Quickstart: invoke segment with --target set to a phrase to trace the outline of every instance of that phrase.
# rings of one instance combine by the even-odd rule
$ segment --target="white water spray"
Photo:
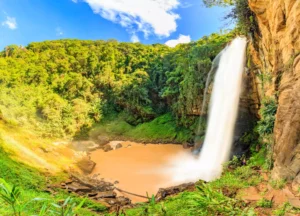
[[[204,142],[199,158],[191,155],[181,155],[173,161],[171,167],[168,171],[173,177],[173,181],[178,183],[190,181],[196,181],[200,179],[207,181],[211,181],[221,176],[222,170],[222,164],[229,159],[230,152],[233,141],[234,130],[237,117],[240,96],[242,85],[242,77],[244,70],[247,43],[246,38],[237,37],[222,52],[219,66],[215,76],[210,104],[209,120]]]

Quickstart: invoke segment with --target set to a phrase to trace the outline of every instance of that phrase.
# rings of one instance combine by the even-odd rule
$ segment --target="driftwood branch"
[[[150,199],[148,197],[141,195],[133,193],[126,191],[123,190],[115,187],[115,189],[123,193],[125,193],[135,196],[147,199]]]

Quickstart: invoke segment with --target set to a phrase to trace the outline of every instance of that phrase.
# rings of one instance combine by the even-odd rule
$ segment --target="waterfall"
[[[242,77],[244,70],[247,43],[246,38],[239,37],[235,39],[222,51],[218,69],[215,75],[211,99],[210,100],[209,114],[208,123],[203,146],[198,157],[191,155],[182,155],[174,160],[169,170],[175,182],[196,181],[200,179],[207,181],[211,181],[221,176],[222,170],[222,164],[229,159],[230,152],[233,141],[234,130],[237,117],[240,96],[242,85]]]
[[[203,98],[200,115],[203,115],[205,114],[206,108],[208,92],[209,87],[213,79],[215,73],[218,68],[222,54],[224,50],[223,50],[216,56],[212,63],[212,67],[207,76],[205,87],[205,92],[204,90]],[[197,154],[198,154],[202,143],[200,142],[199,141],[200,136],[204,135],[204,131],[201,126],[202,126],[203,122],[203,117],[201,116],[199,119],[198,126],[196,129],[196,136],[194,140],[195,145],[194,149],[194,153]]]

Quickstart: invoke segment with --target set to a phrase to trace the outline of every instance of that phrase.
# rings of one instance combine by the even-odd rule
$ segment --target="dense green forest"
[[[1,54],[0,61],[0,107],[1,119],[10,124],[26,127],[30,127],[45,137],[71,137],[90,128],[96,123],[100,122],[103,116],[108,116],[113,113],[121,113],[125,122],[132,126],[151,121],[155,118],[167,113],[171,114],[178,127],[184,126],[192,129],[196,118],[199,114],[207,74],[214,58],[234,36],[234,32],[225,34],[214,34],[191,43],[179,45],[174,49],[161,44],[145,45],[138,43],[121,43],[114,40],[104,41],[61,40],[32,43],[25,47],[20,47],[15,45],[7,46]]]

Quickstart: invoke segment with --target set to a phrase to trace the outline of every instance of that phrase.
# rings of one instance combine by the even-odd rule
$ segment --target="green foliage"
[[[1,178],[5,179],[9,179],[10,183],[19,187],[22,186],[27,189],[29,190],[34,189],[39,189],[45,186],[45,178],[37,169],[30,167],[29,167],[22,163],[17,162],[11,158],[9,154],[5,152],[3,148],[2,149],[3,141],[0,136],[0,166]],[[22,178],[19,177],[21,176]]]
[[[249,160],[248,159],[248,164],[252,166],[257,166],[261,167],[265,169],[268,169],[269,166],[267,164],[269,163],[266,163],[266,155],[268,154],[267,149],[264,145],[258,152],[252,151],[252,154]]]
[[[241,166],[232,171],[225,171],[222,176],[218,179],[210,183],[213,188],[216,189],[225,189],[231,192],[235,192],[239,189],[241,188],[245,188],[251,186],[255,186],[261,182],[261,176],[254,170],[249,166]]]
[[[233,5],[235,1],[236,0],[203,0],[203,1],[205,5],[210,7],[213,6],[218,5],[218,6],[222,5],[220,6]]]
[[[181,126],[176,126],[176,121],[173,116],[169,113],[162,115],[149,122],[139,124],[135,127],[132,126],[125,121],[126,117],[122,114],[116,115],[112,118],[104,119],[101,123],[94,126],[90,133],[90,137],[96,139],[99,135],[103,136],[107,136],[111,139],[117,139],[132,140],[140,142],[147,142],[151,143],[164,142],[173,142],[181,143],[186,142],[192,139],[193,135],[192,130]]]
[[[220,192],[217,191],[219,190],[215,190],[209,185],[202,183],[202,185],[198,186],[197,187],[198,193],[193,194],[192,198],[190,202],[191,207],[196,211],[200,213],[200,211],[202,215],[216,215],[220,214],[229,215],[237,215],[241,213],[241,209],[238,205],[238,201],[225,196]]]
[[[272,208],[273,205],[273,201],[272,200],[268,200],[264,198],[262,199],[260,199],[259,202],[258,200],[256,204],[258,207],[267,208]]]
[[[226,44],[234,37],[234,33],[227,34],[213,34],[198,41],[180,45],[175,48],[170,48],[164,45],[144,45],[137,43],[120,43],[116,41],[92,41],[70,40],[48,41],[29,44],[26,48],[15,46],[8,46],[0,55],[0,108],[1,118],[7,123],[33,129],[46,137],[78,136],[89,129],[95,123],[99,123],[104,113],[113,111],[126,113],[127,117],[125,121],[131,125],[135,125],[150,121],[160,115],[170,112],[176,117],[178,125],[192,126],[195,121],[194,108],[201,106],[206,77],[214,58]]]
[[[203,99],[207,75],[210,70],[213,60],[217,55],[234,36],[234,33],[230,33],[225,35],[213,34],[208,37],[204,37],[198,41],[188,44],[183,44],[173,49],[173,51],[166,55],[164,65],[167,69],[165,73],[166,75],[166,84],[160,94],[166,100],[174,115],[177,116],[178,122],[186,126],[190,126],[198,119],[190,116],[191,114],[193,117],[195,107],[201,107]]]
[[[60,200],[65,200],[71,195],[63,191],[59,191],[54,197],[47,193],[43,192],[45,187],[46,189],[47,181],[54,183],[60,182],[61,180],[66,178],[66,174],[58,174],[55,176],[48,176],[36,169],[16,161],[11,158],[12,155],[8,154],[2,147],[4,141],[0,139],[0,172],[1,176],[0,185],[0,201],[4,196],[5,202],[0,202],[0,215],[18,215],[20,211],[24,215],[50,215],[50,209],[57,210],[50,203],[59,203]],[[91,210],[98,212],[102,212],[106,210],[105,206],[90,200],[85,200],[81,209],[78,209],[78,214],[91,216],[96,214],[92,213]],[[72,200],[68,200],[68,206],[73,205],[73,203],[80,204],[85,199],[72,195],[71,196]],[[4,181],[3,179],[8,180],[9,184]],[[16,214],[12,207],[13,203]],[[74,209],[77,207],[77,204]]]
[[[253,35],[254,33],[258,33],[259,32],[259,28],[257,22],[255,14],[250,10],[248,0],[203,0],[204,4],[209,7],[218,5],[219,6],[233,6],[230,13],[225,16],[225,19],[230,21],[228,22],[236,22],[237,26],[236,30],[242,34],[247,36],[249,33]]]
[[[39,201],[39,202],[43,201],[44,203],[39,211],[39,216],[48,215],[74,216],[78,214],[77,213],[81,208],[85,202],[85,198],[77,205],[71,197],[66,198],[62,204],[58,204],[54,203],[49,204],[48,200],[47,199],[35,198],[32,200],[28,202],[22,203],[21,200],[21,192],[20,188],[16,186],[10,187],[10,186],[5,180],[0,178],[0,198],[10,206],[13,210],[13,214],[16,216],[20,216],[27,212],[27,209],[30,208],[34,201]]]
[[[262,101],[262,105],[259,113],[261,117],[253,131],[245,136],[244,138],[251,143],[251,156],[248,162],[249,165],[255,166],[259,166],[264,169],[270,170],[273,165],[273,142],[274,138],[273,136],[273,132],[275,121],[275,117],[277,110],[277,105],[274,99],[270,98],[267,98]]]
[[[11,187],[8,185],[4,179],[0,178],[0,198],[5,202],[12,207],[14,215],[16,215],[16,216],[21,214],[19,206],[18,198],[19,199],[21,193],[19,188],[15,186]]]
[[[84,199],[78,204],[75,203],[71,197],[68,197],[61,205],[54,203],[50,204],[55,208],[48,211],[50,212],[54,215],[69,216],[75,216],[76,214],[83,205],[85,201],[85,199]],[[42,210],[44,213],[44,208]],[[47,213],[46,211],[45,213]]]
[[[142,215],[154,215],[177,216],[188,215],[192,216],[221,215],[244,215],[246,216],[255,215],[254,210],[250,208],[246,208],[246,204],[239,200],[230,198],[226,196],[221,192],[213,188],[210,183],[206,184],[202,183],[197,186],[196,191],[190,192],[184,192],[177,195],[173,197],[169,197],[165,200],[161,202],[157,203],[142,204],[133,209],[127,210],[125,215],[131,216]]]
[[[272,99],[265,99],[262,103],[262,107],[260,110],[261,120],[258,122],[257,131],[261,136],[272,134],[275,122],[275,116],[277,109],[277,103]]]
[[[285,214],[289,212],[293,209],[292,206],[287,202],[285,203],[284,203],[272,212],[274,214],[272,215],[278,216],[282,216],[287,215]]]
[[[166,114],[157,118],[150,122],[139,125],[135,128],[133,130],[126,132],[126,136],[130,137],[135,140],[141,141],[145,141],[164,142],[185,142],[189,140],[192,136],[191,131],[183,127],[178,127],[177,128],[175,119],[173,118],[171,114]]]
[[[273,180],[274,179],[270,180],[270,185],[275,189],[283,189],[286,184],[286,180],[285,179]]]
[[[96,113],[100,114],[101,110],[93,110],[93,104],[89,104],[80,99],[74,99],[71,101],[67,101],[55,93],[42,86],[33,86],[23,85],[16,87],[7,87],[1,84],[0,89],[0,96],[2,99],[0,102],[0,109],[2,114],[2,118],[6,123],[21,126],[33,130],[43,136],[52,137],[63,137],[69,135],[74,135],[76,131],[85,125],[91,125],[93,121],[89,116]]]

